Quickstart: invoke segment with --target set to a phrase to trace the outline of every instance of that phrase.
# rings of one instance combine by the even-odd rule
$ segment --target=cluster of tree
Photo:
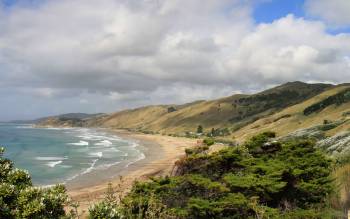
[[[247,97],[241,98],[234,102],[243,105],[248,106],[252,104],[256,104],[258,102],[268,102],[270,106],[275,107],[279,107],[284,106],[284,102],[287,100],[292,100],[301,98],[301,96],[298,91],[288,90],[282,90],[284,91],[269,93],[263,93],[254,95]]]
[[[314,104],[304,109],[304,115],[309,115],[315,112],[317,112],[321,111],[327,107],[334,104],[339,105],[350,101],[350,89],[347,89],[334,95],[330,96],[325,99]]]
[[[173,106],[170,107],[169,106],[167,110],[168,112],[169,113],[174,112],[178,110]]]
[[[271,109],[283,108],[297,103],[305,99],[305,95],[303,95],[297,91],[289,90],[278,91],[280,92],[267,93],[263,93],[254,95],[247,97],[241,98],[235,101],[234,104],[237,113],[232,116],[229,120],[230,122],[235,123],[253,116],[257,118],[259,114]]]
[[[227,136],[231,134],[230,130],[227,128],[216,128],[218,129],[212,128],[211,132],[207,134],[208,136],[212,137],[223,136]]]
[[[0,218],[9,219],[19,218],[24,219],[32,219],[37,218],[48,219],[52,219],[68,217],[65,212],[64,207],[68,201],[68,197],[64,186],[58,185],[51,188],[41,188],[33,187],[30,176],[26,171],[14,168],[13,162],[3,157],[4,149],[0,147]]]
[[[200,124],[197,128],[197,134],[205,134],[209,137],[226,136],[230,135],[231,133],[229,129],[227,128],[212,128],[210,132],[205,133],[204,130],[203,126],[201,125]]]
[[[90,210],[96,215],[112,215],[117,218],[261,218],[331,218],[338,214],[327,203],[327,198],[335,191],[331,175],[333,163],[321,152],[315,149],[313,141],[297,140],[282,142],[271,140],[276,134],[267,132],[252,138],[242,146],[232,147],[211,154],[205,153],[205,148],[187,153],[187,157],[178,161],[176,175],[171,177],[157,178],[150,182],[136,183],[129,194],[118,205],[106,200]]]
[[[204,132],[203,127],[202,124],[201,126],[200,124],[197,128],[197,133],[199,134],[203,134],[203,130]]]

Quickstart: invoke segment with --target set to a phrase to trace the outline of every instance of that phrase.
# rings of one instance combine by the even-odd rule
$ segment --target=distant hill
[[[272,114],[292,105],[299,103],[320,93],[332,87],[332,85],[324,84],[308,84],[300,82],[291,82],[256,94],[250,95],[239,94],[215,100],[207,101],[200,101],[183,105],[170,105],[148,106],[135,109],[118,112],[105,117],[103,121],[96,125],[100,126],[116,128],[126,128],[138,130],[145,130],[163,133],[177,133],[189,131],[195,131],[198,125],[202,125],[207,132],[213,128],[227,127],[234,130],[259,119]]]
[[[96,114],[76,113],[69,113],[67,114],[63,114],[55,116],[47,117],[40,118],[32,121],[32,123],[36,124],[39,126],[57,126],[70,127],[74,126],[79,127],[88,126],[87,121],[92,120],[96,120],[105,116],[106,116],[106,114],[100,113]]]
[[[301,82],[290,82],[256,94],[249,95],[243,94],[239,94],[215,100],[205,101],[198,101],[182,105],[164,105],[148,106],[126,110],[106,115],[86,117],[82,123],[75,118],[63,117],[51,117],[39,122],[39,125],[46,126],[50,125],[57,126],[67,126],[71,125],[76,126],[103,127],[129,129],[140,131],[156,132],[168,134],[182,134],[186,132],[194,132],[199,125],[203,126],[205,131],[209,131],[214,128],[227,128],[233,131],[239,130],[243,127],[263,118],[267,117],[284,109],[304,101],[334,87],[333,85],[327,84],[309,84]]]

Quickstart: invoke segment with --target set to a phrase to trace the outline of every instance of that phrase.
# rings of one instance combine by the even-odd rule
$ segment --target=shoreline
[[[88,207],[103,199],[109,182],[119,195],[125,195],[131,188],[135,181],[144,181],[153,176],[164,176],[170,174],[176,161],[180,158],[185,155],[185,148],[193,147],[197,144],[196,139],[183,138],[157,135],[148,135],[139,133],[135,133],[123,130],[107,129],[105,130],[124,139],[129,140],[138,141],[143,150],[142,152],[145,154],[145,158],[135,162],[126,167],[120,167],[118,174],[108,180],[104,180],[100,182],[96,182],[92,185],[83,185],[77,186],[67,185],[67,190],[69,195],[74,202],[79,202],[78,212],[85,217],[88,210]]]

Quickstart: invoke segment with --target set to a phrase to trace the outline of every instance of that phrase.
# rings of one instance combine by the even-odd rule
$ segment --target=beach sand
[[[157,135],[151,135],[132,133],[121,130],[111,130],[117,135],[125,139],[138,140],[144,148],[145,159],[139,161],[132,164],[126,168],[120,169],[117,176],[107,181],[97,183],[93,185],[76,184],[74,185],[67,185],[68,193],[72,199],[74,201],[79,203],[78,212],[82,215],[81,218],[85,218],[89,207],[103,199],[108,187],[108,183],[112,183],[113,188],[119,195],[123,195],[129,191],[135,181],[144,181],[149,179],[149,177],[156,176],[162,176],[169,175],[174,167],[174,163],[180,158],[185,155],[185,148],[189,148],[194,146],[198,143],[196,139],[173,137]],[[122,180],[118,177],[118,176],[122,176]]]

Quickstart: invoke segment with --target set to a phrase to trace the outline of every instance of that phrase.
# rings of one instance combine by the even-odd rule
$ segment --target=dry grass
[[[288,134],[297,130],[311,127],[322,124],[325,119],[333,121],[339,120],[343,118],[343,113],[349,111],[350,103],[344,104],[340,106],[331,106],[320,112],[316,114],[313,114],[308,116],[304,116],[303,112],[305,108],[327,97],[335,94],[349,87],[347,86],[340,86],[326,91],[299,104],[294,105],[274,114],[264,118],[258,120],[244,127],[233,134],[234,137],[240,142],[242,142],[250,137],[262,132],[267,131],[272,131],[276,132],[278,136],[282,136]],[[350,124],[344,124],[344,126],[339,126],[336,130],[332,130],[326,134],[332,135],[341,131],[346,130],[350,128]],[[291,115],[287,117],[284,115]]]
[[[168,113],[168,109],[171,105],[150,106],[118,112],[91,122],[89,125],[94,126],[99,126],[111,128],[127,128],[137,130],[144,130],[166,134],[183,133],[187,131],[195,132],[199,124],[202,125],[207,133],[213,128],[222,128],[227,127],[233,129],[238,126],[243,126],[239,130],[234,132],[228,139],[234,137],[237,141],[242,142],[252,136],[265,131],[270,130],[276,132],[278,136],[282,136],[299,129],[303,129],[322,124],[324,119],[331,120],[338,120],[342,118],[344,113],[349,111],[350,103],[344,104],[340,106],[331,106],[320,112],[308,116],[304,116],[303,112],[305,108],[345,89],[350,85],[344,85],[331,88],[307,100],[281,110],[275,109],[271,109],[249,116],[241,121],[234,123],[229,122],[230,119],[240,114],[244,114],[245,110],[249,111],[248,107],[237,107],[233,102],[247,95],[234,95],[229,97],[216,100],[206,101],[199,101],[179,106],[176,106],[177,110],[173,112]],[[327,135],[331,135],[350,128],[350,122],[328,132]],[[251,121],[256,117],[261,118],[253,122]],[[251,108],[260,106],[255,103]],[[246,121],[248,125],[244,125]]]
[[[333,206],[339,209],[343,209],[344,212],[347,212],[350,208],[350,164],[345,164],[334,171],[333,175],[335,179],[335,185],[336,183],[338,193],[332,196],[330,201],[332,206]]]

